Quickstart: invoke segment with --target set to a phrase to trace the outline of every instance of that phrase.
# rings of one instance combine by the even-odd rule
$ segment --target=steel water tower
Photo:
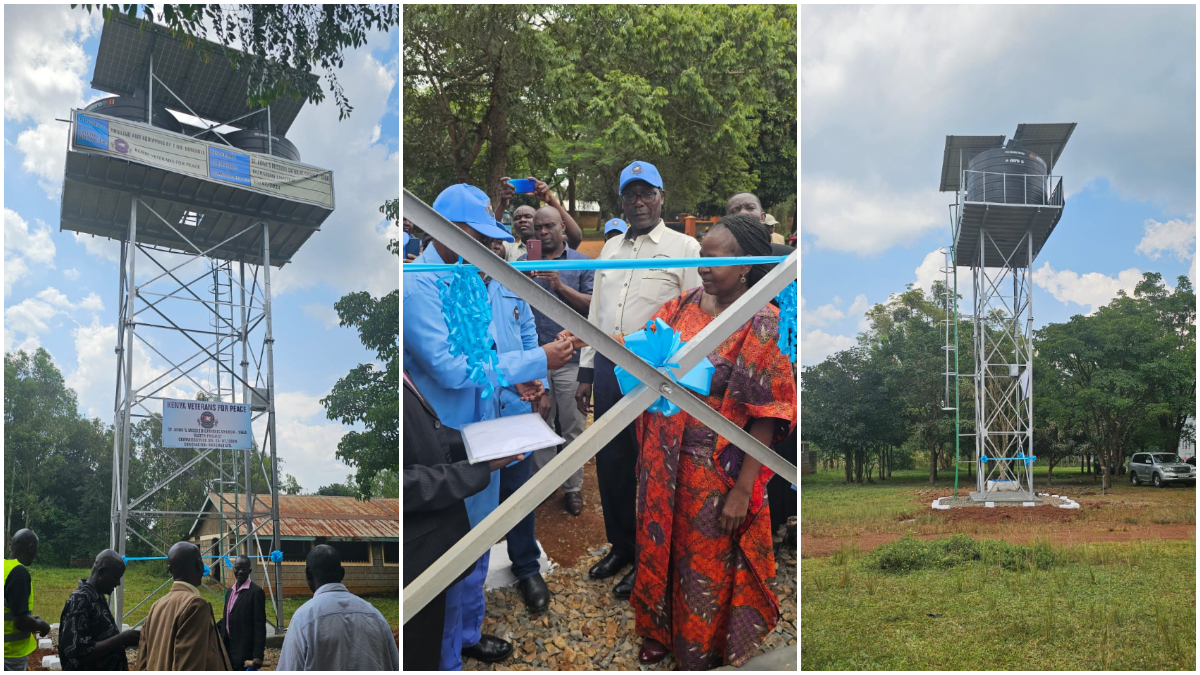
[[[196,39],[190,47],[167,28],[113,12],[103,27],[91,87],[113,94],[71,114],[60,229],[120,241],[119,308],[115,346],[114,446],[110,546],[124,555],[127,541],[140,541],[161,556],[173,543],[159,534],[161,524],[178,521],[198,524],[207,514],[192,508],[191,504],[161,502],[161,491],[175,481],[190,480],[189,490],[216,495],[220,536],[199,538],[203,556],[266,555],[280,549],[271,270],[287,264],[334,210],[333,172],[300,163],[297,148],[283,136],[297,116],[304,102],[285,97],[266,109],[247,107],[250,92],[245,64],[252,57],[241,53],[242,70],[231,66],[224,46]],[[162,399],[201,392],[210,401],[248,405],[254,419],[265,419],[257,448],[269,450],[269,463],[243,450],[208,448],[165,453],[155,439],[131,438],[137,423],[162,412]],[[258,573],[274,603],[276,628],[283,626],[280,563],[262,560]],[[117,623],[153,597],[132,598],[138,604],[125,612],[123,586],[112,595]],[[131,484],[130,461],[135,457],[147,468],[143,483]],[[269,485],[270,507],[254,485]],[[206,494],[196,494],[194,507],[200,506]]]
[[[1051,174],[1077,124],[1020,124],[1009,141],[1003,136],[947,136],[939,190],[956,194],[951,208],[952,242],[945,273],[954,278],[944,299],[946,308],[947,398],[944,410],[956,412],[956,461],[961,446],[973,441],[977,484],[969,496],[976,501],[1038,501],[1033,486],[1032,326],[1033,322],[1033,262],[1062,216],[1064,205],[1062,179]],[[962,341],[958,334],[957,267],[970,268],[973,303],[971,311],[973,372],[961,375],[959,354]],[[974,389],[974,431],[963,434],[959,388],[965,379]],[[954,380],[954,401],[950,402],[949,385]]]

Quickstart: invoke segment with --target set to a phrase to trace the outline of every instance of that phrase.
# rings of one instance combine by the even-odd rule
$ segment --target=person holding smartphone
[[[582,230],[550,189],[547,183],[532,177],[524,179],[512,179],[503,176],[499,185],[496,212],[503,215],[516,194],[532,194],[540,202],[550,206],[558,211],[563,221],[566,242],[573,249],[577,248],[583,240]],[[533,229],[533,218],[536,208],[531,206],[523,205],[515,209],[512,216],[513,234],[518,241],[506,244],[506,259],[511,263],[527,253],[527,242],[536,236]],[[517,192],[517,185],[529,192]]]
[[[576,355],[562,367],[548,371],[550,402],[550,410],[546,421],[552,426],[558,421],[566,447],[584,432],[587,418],[574,402],[580,358]],[[532,272],[535,281],[585,317],[590,307],[595,272],[591,270]],[[545,260],[572,260],[589,258],[567,246],[562,214],[551,206],[543,206],[534,214],[534,229],[541,247],[541,258]],[[583,509],[582,487],[583,471],[582,467],[562,484],[565,510],[574,517],[580,515]],[[539,345],[556,342],[562,327],[533,307]],[[557,450],[553,447],[533,452],[535,471],[539,470],[555,457]],[[532,259],[523,255],[520,260]]]

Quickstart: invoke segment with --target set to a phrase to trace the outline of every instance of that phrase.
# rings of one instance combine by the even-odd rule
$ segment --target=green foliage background
[[[428,203],[451,183],[468,182],[491,192],[501,177],[533,175],[546,181],[563,171],[566,197],[599,201],[603,216],[621,214],[616,192],[620,169],[636,158],[657,165],[666,183],[666,212],[719,213],[728,197],[741,190],[755,191],[767,208],[787,202],[796,193],[796,7],[787,5],[417,5],[406,7],[404,26],[404,155],[406,188]]]

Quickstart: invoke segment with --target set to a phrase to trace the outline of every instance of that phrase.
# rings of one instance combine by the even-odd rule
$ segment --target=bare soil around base
[[[1019,545],[1043,540],[1058,545],[1149,540],[1195,540],[1195,487],[1185,486],[1158,488],[1130,485],[1126,477],[1114,477],[1113,487],[1103,491],[1090,475],[1055,471],[1053,486],[1046,486],[1045,475],[1035,471],[1035,491],[1064,496],[1080,504],[1080,509],[1065,509],[1049,504],[1032,507],[997,502],[995,507],[963,506],[943,510],[930,508],[932,500],[953,495],[953,479],[941,479],[932,486],[921,472],[904,472],[872,485],[846,485],[839,474],[824,471],[801,478],[800,558],[827,557],[851,546],[865,552],[909,534],[924,540],[962,533],[978,538],[998,539]],[[959,482],[960,503],[967,488]]]

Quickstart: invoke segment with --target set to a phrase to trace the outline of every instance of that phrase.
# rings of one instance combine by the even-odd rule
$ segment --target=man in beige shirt
[[[605,270],[596,272],[588,320],[607,334],[618,336],[639,331],[664,303],[701,284],[696,267],[672,268],[666,259],[662,268],[627,270]],[[700,254],[700,245],[695,239],[667,228],[661,216],[665,198],[662,179],[654,165],[636,160],[622,171],[619,187],[627,228],[626,234],[606,241],[598,259],[697,258]],[[594,580],[613,576],[635,560],[636,495],[636,462],[638,451],[635,433],[630,424],[596,455],[597,476],[607,538],[611,544],[608,554],[591,568],[590,575]],[[601,417],[622,398],[615,376],[613,363],[590,347],[584,347],[581,353],[576,401],[584,415],[589,412],[594,386],[596,419]],[[635,570],[631,570],[613,589],[614,594],[627,599],[632,590]]]

